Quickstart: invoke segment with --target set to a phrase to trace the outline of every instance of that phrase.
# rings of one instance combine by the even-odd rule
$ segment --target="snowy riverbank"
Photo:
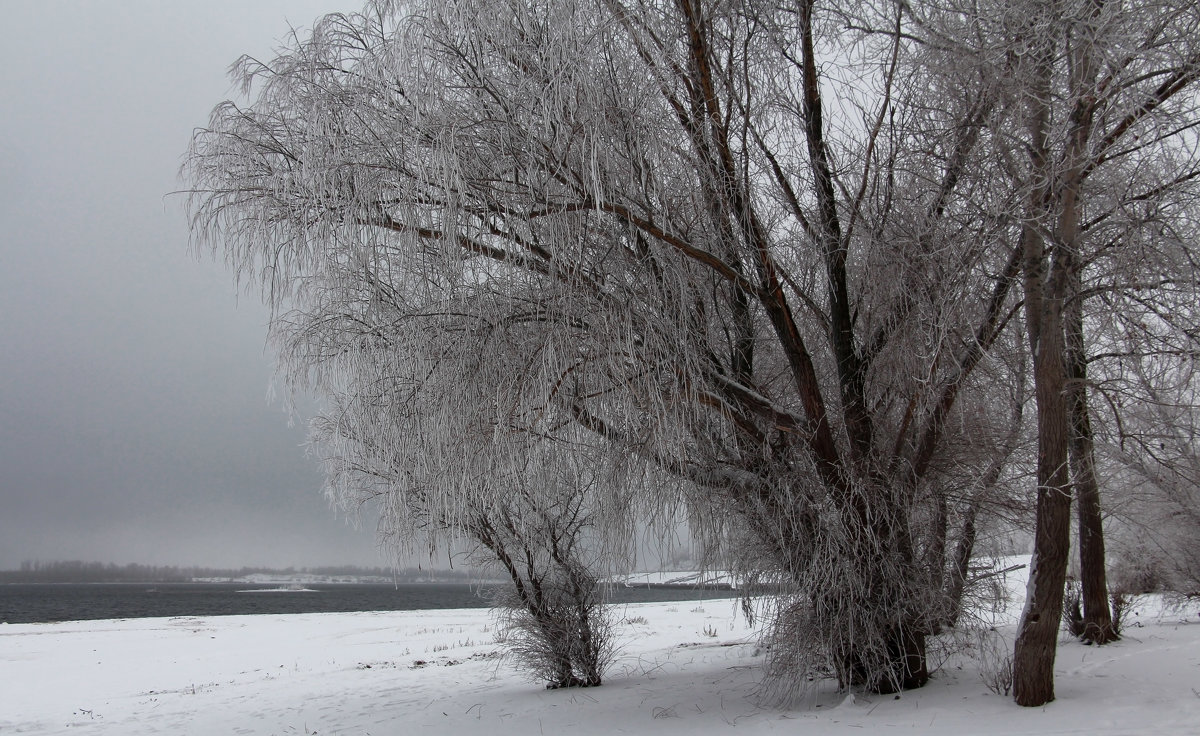
[[[140,619],[0,626],[0,734],[359,734],[603,734],[620,733],[701,735],[719,733],[922,734],[1200,734],[1200,622],[1195,611],[1164,613],[1144,609],[1125,640],[1101,649],[1067,641],[1059,647],[1056,702],[1042,709],[1022,709],[985,687],[975,661],[950,659],[927,687],[901,696],[843,696],[827,685],[785,709],[762,703],[755,695],[762,661],[756,634],[731,599],[700,602],[633,604],[618,607],[621,653],[600,689],[546,691],[498,661],[494,625],[486,610],[460,610]]]

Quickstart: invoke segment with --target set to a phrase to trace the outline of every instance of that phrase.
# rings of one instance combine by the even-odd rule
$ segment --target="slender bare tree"
[[[1091,633],[1101,641],[1111,636],[1105,591],[1101,519],[1092,456],[1082,304],[1091,278],[1111,290],[1140,289],[1146,284],[1120,279],[1112,272],[1096,272],[1101,252],[1122,250],[1126,243],[1093,236],[1089,229],[1109,215],[1141,201],[1152,200],[1194,177],[1194,130],[1196,118],[1195,86],[1200,77],[1200,44],[1195,4],[1166,2],[1108,3],[1102,0],[954,5],[954,17],[967,19],[971,30],[954,40],[963,59],[989,71],[1002,95],[999,154],[1023,197],[1021,239],[1024,308],[1033,363],[1039,439],[1037,519],[1034,556],[1025,610],[1014,654],[1014,696],[1021,705],[1039,705],[1053,699],[1053,665],[1068,552],[1072,492],[1079,497],[1085,606]],[[1133,196],[1114,173],[1139,170],[1152,157],[1168,151],[1175,170],[1153,167],[1158,177]]]
[[[381,531],[397,547],[413,552],[442,545],[464,547],[477,565],[497,571],[512,583],[494,600],[500,610],[507,649],[526,673],[555,687],[599,685],[613,648],[597,568],[617,540],[600,541],[593,514],[599,464],[581,465],[579,453],[557,451],[557,445],[570,439],[543,422],[541,432],[523,431],[508,411],[505,376],[496,369],[496,356],[520,349],[499,326],[490,338],[494,351],[476,352],[474,343],[448,344],[446,332],[418,327],[424,334],[404,337],[402,332],[437,311],[437,304],[408,304],[409,312],[400,312],[400,299],[355,300],[344,289],[326,288],[304,313],[296,309],[281,320],[280,347],[290,366],[304,366],[306,373],[291,380],[321,392],[328,404],[312,424],[313,449],[326,466],[330,498],[345,509],[376,501],[382,502]]]

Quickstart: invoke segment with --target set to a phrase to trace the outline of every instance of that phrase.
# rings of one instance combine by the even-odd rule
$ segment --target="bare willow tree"
[[[330,263],[320,286],[275,322],[276,343],[292,383],[317,392],[326,399],[326,408],[312,421],[312,449],[326,466],[329,496],[344,509],[379,501],[381,533],[397,548],[413,553],[441,545],[465,547],[474,562],[507,578],[512,584],[495,595],[507,649],[525,673],[554,687],[599,686],[613,647],[597,569],[620,541],[619,534],[601,541],[595,511],[598,484],[607,479],[601,463],[583,463],[580,453],[559,450],[571,438],[551,416],[523,417],[517,396],[520,366],[545,347],[537,329],[520,329],[530,314],[505,316],[501,310],[481,309],[469,318],[438,293],[419,288],[397,290],[385,264],[377,263],[355,273],[345,273],[346,262]],[[489,300],[488,288],[475,285],[468,300]]]
[[[357,438],[420,468],[426,506],[453,520],[469,519],[472,498],[495,499],[534,446],[561,466],[585,469],[606,534],[631,527],[636,512],[682,503],[760,549],[763,571],[788,582],[796,604],[783,608],[777,630],[812,637],[799,666],[833,669],[842,684],[884,692],[922,686],[929,676],[925,641],[946,619],[948,493],[989,478],[1005,441],[984,452],[948,437],[954,427],[1004,425],[984,415],[990,381],[1012,381],[1016,362],[992,355],[1024,300],[1044,444],[1039,479],[1039,548],[1030,599],[1038,613],[1062,590],[1060,527],[1069,489],[1054,423],[1065,417],[1062,314],[1071,247],[1068,195],[1192,79],[1139,58],[1113,66],[1120,92],[1109,92],[1096,147],[1067,134],[1066,165],[1044,152],[1041,106],[1066,104],[1017,83],[1056,44],[1058,36],[1028,35],[1016,10],[1000,14],[1011,27],[991,28],[978,9],[935,6],[918,18],[906,3],[623,2],[619,0],[377,1],[358,14],[327,16],[268,62],[245,59],[234,68],[250,102],[221,104],[194,138],[187,164],[195,233],[280,306],[291,300],[308,319],[276,318],[293,377],[319,375],[332,388],[357,369],[340,355],[403,356],[413,371],[372,370],[356,387],[384,386],[396,403],[409,385],[425,397],[399,431],[363,431]],[[462,429],[464,417],[489,417],[490,441]],[[558,500],[560,485],[548,483],[533,508]],[[470,356],[487,369],[451,379]],[[385,504],[405,497],[403,482],[385,492]],[[323,310],[349,296],[355,308]]]
[[[396,548],[414,552],[443,545],[465,547],[473,561],[512,582],[495,596],[506,647],[525,673],[554,687],[599,686],[612,651],[610,628],[596,569],[617,539],[601,545],[593,513],[600,464],[581,466],[579,454],[557,451],[557,444],[569,440],[543,420],[538,432],[515,430],[508,399],[512,378],[498,369],[495,352],[477,352],[478,343],[446,341],[452,333],[491,330],[488,340],[503,354],[527,347],[507,340],[503,322],[430,325],[425,320],[441,308],[436,304],[415,304],[398,296],[366,299],[353,280],[342,280],[328,288],[303,311],[296,309],[281,319],[276,335],[288,365],[305,367],[305,375],[293,375],[291,380],[321,393],[327,405],[312,423],[312,449],[324,462],[330,497],[343,508],[354,509],[365,503],[380,502],[380,529]]]
[[[328,16],[268,64],[246,59],[236,68],[253,102],[218,106],[209,127],[196,135],[188,163],[196,234],[216,245],[240,275],[261,280],[270,299],[311,303],[349,279],[367,306],[419,292],[428,308],[400,311],[387,349],[437,364],[444,350],[493,353],[499,383],[480,382],[483,392],[443,383],[437,416],[476,413],[474,402],[502,403],[507,438],[573,431],[560,450],[608,456],[605,488],[650,487],[649,503],[675,504],[682,488],[702,513],[735,512],[739,529],[769,551],[768,564],[801,594],[780,629],[808,631],[842,683],[883,692],[923,685],[929,677],[924,640],[938,625],[945,559],[945,524],[926,522],[944,502],[935,479],[956,404],[1010,318],[1019,251],[1001,244],[1012,224],[996,208],[1005,195],[981,184],[979,144],[992,103],[986,79],[946,76],[905,33],[903,4],[864,6],[856,19],[808,1],[784,9],[759,3],[628,5],[615,2],[374,3],[361,14]],[[451,451],[423,459],[445,511],[460,517],[464,488],[517,462],[519,443],[503,439],[482,472],[464,472]],[[380,338],[343,315],[333,327],[365,343]],[[620,494],[600,494],[600,513],[614,517],[631,507]],[[415,422],[451,448],[451,421]],[[490,341],[499,324],[528,341]],[[286,358],[300,373],[310,369],[302,351]],[[369,438],[390,446],[410,441],[405,434]]]

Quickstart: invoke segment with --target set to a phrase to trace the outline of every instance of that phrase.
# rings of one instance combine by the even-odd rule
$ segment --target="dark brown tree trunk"
[[[1025,226],[1023,236],[1025,309],[1033,362],[1038,431],[1037,491],[1035,541],[1025,605],[1013,654],[1013,690],[1015,702],[1023,706],[1038,706],[1054,700],[1053,672],[1070,544],[1070,481],[1068,469],[1069,415],[1065,394],[1066,378],[1062,320],[1064,265],[1061,250],[1052,261],[1046,253],[1045,243],[1033,221]],[[1044,105],[1034,115],[1035,141],[1046,128],[1048,118]],[[1031,214],[1036,217],[1045,205],[1045,191],[1031,193]],[[1035,146],[1035,170],[1045,171],[1044,146]]]
[[[897,629],[889,643],[889,649],[896,663],[894,682],[881,684],[875,691],[881,693],[888,693],[919,688],[927,684],[929,677],[926,646],[926,634],[914,626],[902,626]],[[895,690],[889,689],[887,685],[896,685]]]
[[[1060,328],[1046,324],[1037,349],[1038,356],[1035,365],[1035,383],[1039,434],[1038,477],[1035,541],[1025,606],[1014,651],[1013,666],[1013,689],[1015,701],[1021,706],[1038,706],[1054,700],[1053,671],[1070,543],[1070,484],[1067,470],[1068,450],[1068,414],[1065,400]]]
[[[1086,38],[1074,38],[1068,30],[1069,85],[1075,99],[1058,172],[1046,140],[1050,125],[1052,67],[1056,62],[1055,40],[1044,38],[1029,59],[1032,84],[1028,100],[1031,161],[1033,187],[1023,236],[1026,320],[1032,349],[1039,436],[1037,521],[1028,595],[1015,647],[1013,688],[1016,702],[1024,706],[1039,706],[1054,699],[1053,669],[1069,551],[1071,489],[1069,468],[1072,421],[1067,394],[1069,390],[1065,314],[1066,298],[1071,295],[1071,279],[1079,266],[1082,183],[1088,163],[1088,146],[1095,108],[1095,58]],[[1049,247],[1041,234],[1045,228],[1053,229]]]
[[[925,630],[912,623],[906,623],[893,627],[886,635],[885,647],[888,658],[886,666],[881,667],[876,663],[864,661],[861,650],[856,648],[844,652],[839,674],[839,684],[844,687],[859,687],[870,693],[889,694],[923,687],[929,680],[929,675]]]
[[[952,628],[956,626],[961,615],[963,599],[970,560],[977,535],[976,521],[978,506],[978,502],[974,500],[966,511],[961,532],[955,550],[946,587],[947,607],[942,623],[943,627]]]
[[[1077,500],[1079,504],[1078,513],[1080,557],[1080,577],[1083,601],[1083,621],[1084,631],[1081,638],[1091,643],[1104,644],[1120,639],[1111,616],[1105,566],[1105,548],[1098,488],[1093,474],[1089,483],[1078,481],[1076,487]]]
[[[1105,547],[1098,481],[1095,473],[1093,436],[1088,405],[1086,360],[1081,303],[1079,297],[1079,275],[1076,268],[1072,275],[1074,298],[1065,310],[1067,339],[1068,379],[1067,393],[1071,417],[1070,466],[1077,504],[1078,534],[1083,611],[1081,640],[1089,643],[1104,644],[1119,639],[1112,620],[1106,577]]]

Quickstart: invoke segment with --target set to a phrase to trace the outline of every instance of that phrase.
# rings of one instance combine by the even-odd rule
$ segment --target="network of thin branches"
[[[1071,331],[1045,317],[1077,303],[1096,368],[1124,381],[1120,343],[1138,332],[1142,353],[1194,350],[1181,326],[1195,313],[1193,260],[1194,98],[1181,94],[1200,74],[1189,4],[1153,3],[901,3],[623,2],[619,0],[378,0],[359,13],[327,15],[268,62],[245,58],[233,68],[250,102],[221,104],[194,140],[187,162],[194,232],[276,308],[273,328],[287,379],[329,400],[313,431],[335,498],[351,505],[375,497],[385,506],[384,531],[401,544],[435,544],[509,513],[516,521],[573,497],[585,505],[596,550],[621,551],[641,518],[675,518],[681,504],[711,547],[730,550],[753,577],[783,585],[792,604],[780,606],[775,638],[817,655],[777,658],[796,682],[829,670],[845,685],[884,691],[921,686],[929,677],[925,638],[956,622],[979,512],[1020,507],[1005,490],[1033,472],[1022,405],[1037,397],[1039,442],[1046,434],[1048,336]],[[1088,33],[1109,74],[1089,113],[1097,131],[1087,157],[1058,140],[1078,140],[1076,53],[1061,29]],[[1176,308],[1161,339],[1136,316]],[[1037,522],[1050,481],[1039,445]],[[1085,214],[1070,238],[1062,239],[1066,213]],[[1042,258],[1065,274],[1043,281]]]
[[[532,528],[519,526],[528,523],[509,518],[508,525],[491,523],[481,537],[515,585],[499,590],[493,601],[500,626],[500,635],[510,656],[533,679],[545,681],[550,688],[599,686],[614,653],[611,610],[603,605],[603,588],[575,546],[581,542],[580,526],[584,519],[576,515],[558,513],[550,517],[543,510]],[[522,553],[519,557],[509,554],[508,550]]]

